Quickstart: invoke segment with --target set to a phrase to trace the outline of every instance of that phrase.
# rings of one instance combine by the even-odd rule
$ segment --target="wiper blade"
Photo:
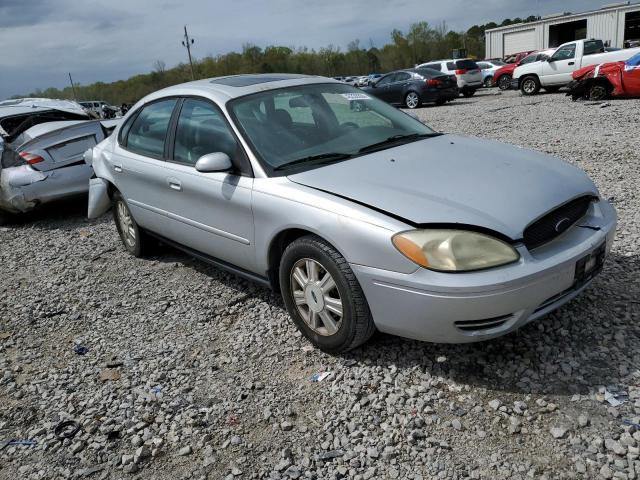
[[[442,135],[442,133],[433,132],[435,133],[420,134],[416,133],[410,134],[400,134],[391,136],[384,140],[370,145],[368,145],[359,149],[359,153],[365,153],[375,151],[387,146],[395,144],[407,140],[412,140],[425,138],[429,138]]]
[[[326,153],[314,155],[309,156],[297,159],[292,161],[278,166],[273,169],[277,171],[280,170],[284,170],[300,164],[318,164],[331,163],[337,161],[344,160],[353,157],[353,154],[348,153],[336,152]]]

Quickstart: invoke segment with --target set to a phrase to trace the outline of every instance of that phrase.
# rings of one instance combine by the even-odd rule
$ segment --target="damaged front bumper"
[[[20,213],[30,211],[39,203],[37,199],[32,198],[29,194],[29,187],[34,184],[45,180],[50,174],[38,171],[27,165],[4,168],[0,169],[0,209],[13,213]]]
[[[109,183],[101,178],[92,178],[89,182],[88,216],[89,219],[93,219],[97,218],[109,210],[111,206],[111,201],[108,190]]]

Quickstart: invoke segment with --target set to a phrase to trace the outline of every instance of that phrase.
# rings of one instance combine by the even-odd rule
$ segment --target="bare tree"
[[[165,73],[166,69],[166,64],[164,61],[157,59],[153,64],[153,71],[161,75]]]

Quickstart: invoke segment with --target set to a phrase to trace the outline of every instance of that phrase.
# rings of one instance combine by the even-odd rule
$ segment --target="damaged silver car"
[[[13,215],[29,211],[41,204],[71,196],[86,193],[88,189],[88,182],[93,172],[92,168],[84,163],[83,154],[86,149],[94,146],[105,138],[118,122],[90,120],[86,113],[76,102],[42,99],[21,99],[0,102],[0,224],[10,221]]]

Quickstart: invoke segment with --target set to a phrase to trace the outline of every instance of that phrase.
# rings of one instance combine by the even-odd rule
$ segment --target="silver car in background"
[[[512,331],[552,311],[578,295],[601,269],[613,240],[617,214],[582,170],[551,157],[500,143],[438,133],[413,118],[358,89],[327,78],[274,74],[221,77],[174,86],[149,95],[135,105],[114,134],[84,155],[97,174],[90,184],[89,217],[97,217],[113,206],[116,226],[126,249],[135,256],[143,256],[152,237],[279,291],[296,326],[315,345],[328,352],[343,352],[364,343],[375,330],[431,342],[470,342],[493,338]]]
[[[15,215],[29,211],[42,204],[88,192],[88,181],[94,171],[82,160],[84,152],[104,139],[118,121],[91,121],[79,105],[74,102],[43,99],[26,99],[22,101],[11,101],[0,103],[0,224],[10,221]]]

